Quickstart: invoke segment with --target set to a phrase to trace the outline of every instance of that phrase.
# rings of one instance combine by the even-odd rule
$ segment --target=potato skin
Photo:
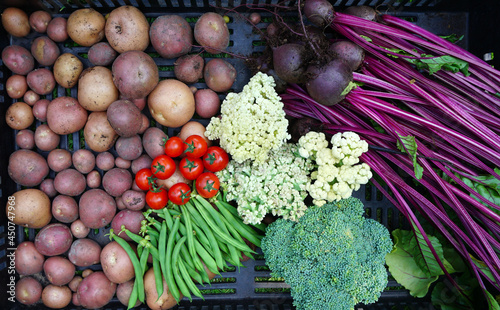
[[[42,151],[50,151],[57,148],[60,142],[60,136],[55,133],[49,128],[47,124],[41,124],[36,128],[34,137],[37,148]]]
[[[112,168],[104,174],[102,181],[103,187],[108,194],[114,197],[118,197],[122,195],[125,191],[131,188],[133,181],[132,175],[128,170],[120,168]]]
[[[70,249],[73,239],[72,234],[68,226],[60,223],[52,223],[42,228],[38,233],[35,238],[34,244],[36,248],[42,255],[49,256],[55,256],[60,255],[64,253]]]
[[[45,68],[39,68],[32,71],[27,74],[27,83],[30,89],[39,95],[46,95],[51,93],[56,86],[56,82],[53,73],[49,69]]]
[[[75,98],[63,96],[64,97],[57,97],[51,101],[47,108],[47,122],[50,128],[56,133],[60,135],[66,135],[78,131],[84,127],[87,119],[87,112],[79,103]]]
[[[44,305],[50,308],[58,309],[63,308],[69,305],[72,299],[72,294],[70,289],[66,286],[60,286],[49,284],[43,289],[42,296],[42,300]]]
[[[44,178],[49,174],[49,168],[47,162],[43,156],[33,151],[24,149],[20,149],[11,154],[9,158],[8,171],[10,177],[17,183],[24,186],[31,187],[39,185]]]
[[[71,262],[76,266],[81,267],[86,267],[91,266],[97,264],[100,260],[101,246],[95,241],[91,239],[85,238],[81,238],[76,240],[72,243],[68,253],[68,257]]]
[[[33,56],[41,66],[52,66],[60,54],[59,48],[55,42],[46,36],[36,37],[31,46],[31,52]]]
[[[84,129],[84,137],[86,142],[90,149],[96,152],[104,152],[109,150],[114,144],[118,137],[118,135],[115,130],[111,126],[107,118],[106,112],[92,112],[88,117],[88,119]]]
[[[111,222],[116,212],[116,203],[113,197],[105,191],[101,189],[90,189],[82,194],[79,201],[79,208],[80,220],[88,227],[92,229],[96,229],[104,227]]]
[[[135,135],[130,137],[119,137],[115,144],[115,149],[119,157],[125,160],[131,161],[137,159],[141,155],[143,151],[143,147],[141,141],[140,135]],[[116,162],[115,160],[115,165],[118,166]]]
[[[46,259],[43,267],[45,275],[49,282],[55,285],[65,285],[69,283],[73,279],[76,270],[75,265],[70,262],[67,258],[60,256],[53,256]]]
[[[86,110],[93,111],[105,111],[112,103],[118,99],[119,95],[118,89],[113,82],[113,74],[108,68],[100,66],[94,66],[83,70],[78,81],[78,101]]]
[[[142,122],[142,117],[141,112],[138,107],[128,100],[117,100],[110,104],[107,110],[107,117],[110,124],[117,133],[119,135],[126,138],[134,136],[138,133],[141,128]]]
[[[78,299],[83,307],[89,309],[95,309],[103,307],[108,304],[114,295],[116,291],[116,284],[110,281],[102,271],[97,271],[84,278],[78,287],[77,293],[78,295]]]
[[[193,116],[195,112],[195,103],[193,93],[186,84],[175,79],[167,79],[161,81],[151,93],[148,97],[148,105],[150,113],[157,122],[168,127],[180,127],[189,121]]]
[[[142,226],[141,221],[146,219],[145,218],[141,211],[123,210],[117,213],[113,220],[111,224],[111,228],[116,232],[120,231],[123,225],[129,230],[134,233],[138,234]],[[132,239],[125,234],[120,234],[120,236],[127,241],[132,241]],[[123,202],[123,197],[122,200]]]
[[[178,15],[164,15],[159,17],[152,23],[149,34],[151,39],[151,43],[154,48],[163,58],[172,59],[186,54],[191,50],[193,42],[193,34],[192,29],[186,19]]]
[[[29,51],[25,48],[21,46],[15,45],[9,45],[2,50],[2,61],[5,66],[15,74],[26,75],[34,69],[35,62],[34,58]]]
[[[13,7],[9,7],[4,10],[1,15],[2,24],[5,30],[10,34],[17,37],[23,37],[29,34],[31,29],[28,15],[22,10],[18,8]]]
[[[32,305],[38,302],[42,296],[42,292],[43,288],[39,281],[33,277],[27,276],[28,277],[23,277],[16,282],[15,292],[17,301],[25,305]]]
[[[233,65],[226,61],[222,59],[215,58],[208,61],[205,66],[204,71],[204,78],[206,83],[209,88],[216,92],[225,92],[230,90],[236,79],[237,72]]]
[[[19,101],[10,105],[7,109],[5,118],[7,125],[13,129],[20,130],[28,128],[32,124],[34,120],[34,116],[31,107],[27,104],[21,101]]]
[[[174,73],[176,78],[181,81],[188,84],[195,83],[203,77],[204,61],[201,56],[196,54],[186,55],[180,57],[175,61],[174,66]]]
[[[156,288],[155,278],[154,273],[154,269],[150,267],[144,276],[144,287],[146,295],[146,302],[149,308],[153,310],[165,310],[174,307],[177,303],[175,299],[168,290],[168,287],[164,278],[163,279],[163,291],[162,295],[158,298],[158,294]],[[180,298],[184,298],[182,294],[180,294]]]
[[[47,157],[47,162],[50,169],[56,172],[59,172],[72,166],[72,156],[70,152],[68,150],[64,149],[56,149],[51,151],[50,151]]]
[[[91,46],[88,52],[88,60],[95,66],[107,66],[111,64],[118,55],[116,51],[106,42],[100,42]]]
[[[90,151],[86,149],[78,149],[80,150],[75,151],[72,156],[72,161],[75,168],[77,170],[82,174],[86,174],[92,171],[95,167],[95,161],[96,163],[95,155]]]
[[[105,35],[111,47],[119,53],[136,50],[137,51],[144,51],[149,44],[149,24],[144,14],[140,10],[133,6],[125,5],[117,8],[110,12],[107,18],[105,28]]]
[[[104,29],[106,21],[103,15],[91,8],[85,8],[83,9],[79,9],[75,11],[68,17],[67,24],[67,32],[70,38],[79,45],[86,46],[91,46],[104,38]]]
[[[159,155],[164,154],[164,144],[168,138],[165,132],[163,132],[160,128],[154,127],[150,127],[143,133],[142,141],[144,149],[151,159],[152,159]]]
[[[35,31],[39,33],[45,33],[47,30],[48,25],[52,18],[51,14],[45,11],[41,10],[32,13],[29,17],[29,21],[31,28]]]
[[[15,268],[18,274],[25,276],[28,275],[32,275],[40,272],[43,270],[43,266],[45,259],[45,257],[37,251],[32,241],[24,241],[18,245],[15,254]]]
[[[68,33],[67,32],[67,21],[65,18],[61,17],[54,17],[49,23],[47,27],[47,35],[55,42],[62,42],[66,41],[69,37]]]
[[[13,99],[17,99],[22,98],[28,89],[28,87],[25,76],[21,75],[14,74],[7,79],[6,84],[6,90],[9,97]]]
[[[116,241],[112,241],[105,246],[102,250],[100,256],[100,262],[104,273],[111,282],[119,284],[126,282],[134,278],[135,274],[133,265],[127,253]]]
[[[194,27],[194,37],[197,42],[209,53],[214,54],[218,54],[224,51],[228,47],[230,34],[227,25],[224,20],[222,16],[216,13],[212,12],[205,13],[199,18]]]
[[[73,197],[66,195],[58,195],[53,199],[52,204],[51,211],[54,218],[63,223],[71,223],[78,219],[78,205],[76,201]]]
[[[54,179],[54,185],[57,191],[61,194],[69,196],[78,196],[83,193],[86,187],[86,180],[83,174],[76,170],[77,169],[69,168],[57,173]]]
[[[56,59],[53,67],[54,77],[58,84],[65,88],[73,88],[77,83],[81,73],[83,70],[83,63],[74,55],[70,53],[64,53]]]

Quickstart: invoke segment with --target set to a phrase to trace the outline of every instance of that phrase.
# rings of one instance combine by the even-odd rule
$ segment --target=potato
[[[27,83],[30,89],[36,93],[40,95],[46,95],[51,93],[56,86],[56,82],[53,73],[49,69],[43,68],[39,68],[32,71],[27,74]]]
[[[72,233],[75,238],[86,238],[88,235],[90,231],[90,228],[86,226],[85,225],[79,218],[72,223],[70,228]]]
[[[111,65],[117,56],[117,52],[106,42],[100,42],[91,46],[88,52],[88,60],[95,66],[106,66]]]
[[[70,249],[73,239],[71,232],[68,226],[60,223],[52,223],[42,228],[38,233],[35,238],[34,244],[38,252],[46,256],[55,256],[60,255],[64,253]]]
[[[116,203],[112,196],[102,189],[90,189],[82,194],[79,201],[79,211],[80,219],[88,228],[96,229],[104,227],[110,223],[116,213]]]
[[[33,56],[38,63],[43,66],[52,66],[60,54],[59,48],[55,42],[46,36],[42,36],[34,39],[31,48],[31,52]]]
[[[81,238],[76,240],[72,243],[68,253],[68,258],[75,266],[82,267],[86,267],[94,265],[99,263],[100,261],[101,246],[95,241],[91,239],[85,238]]]
[[[173,79],[167,79],[161,81],[151,93],[148,97],[148,105],[150,113],[155,120],[162,125],[169,127],[180,127],[189,121],[193,116],[195,112],[195,103],[193,94],[187,85],[180,81]]]
[[[145,198],[145,192],[141,191],[131,190],[127,190],[122,194],[121,199],[123,203],[128,210],[136,211],[140,211],[144,208],[146,203]],[[117,215],[113,221],[114,222],[118,220]]]
[[[31,150],[20,149],[11,154],[9,158],[8,171],[10,177],[15,182],[23,186],[31,187],[39,185],[44,178],[49,174],[49,168],[47,162],[43,156]]]
[[[72,161],[74,166],[76,170],[83,174],[87,174],[95,168],[95,163],[96,161],[95,156],[91,151],[84,149],[80,149],[76,151],[75,151],[72,156]]]
[[[121,210],[125,210],[126,208],[126,207],[123,202],[121,198],[121,196],[119,197],[115,197],[115,201],[117,206],[117,209],[121,211]]]
[[[54,132],[60,135],[65,135],[79,131],[85,126],[87,119],[87,112],[79,103],[75,98],[63,96],[55,98],[51,101],[47,108],[47,124]]]
[[[111,228],[118,234],[121,230],[122,226],[124,226],[133,233],[138,234],[142,226],[141,221],[145,220],[145,218],[141,211],[123,210],[117,213],[113,220],[111,224]],[[133,240],[124,233],[121,233],[119,236],[128,241],[132,241]],[[123,202],[123,197],[122,200]]]
[[[140,110],[131,101],[127,100],[117,100],[110,104],[107,110],[107,117],[110,124],[117,133],[119,135],[126,138],[134,136],[138,133],[141,128],[142,122],[142,115]]]
[[[88,119],[84,129],[84,137],[86,142],[90,149],[96,152],[104,152],[109,150],[113,146],[115,142],[118,137],[118,135],[108,122],[106,112],[92,112],[88,117]]]
[[[28,89],[28,86],[26,81],[26,77],[22,75],[14,74],[8,78],[5,84],[6,90],[9,97],[13,99],[18,99],[23,97],[25,93]]]
[[[70,262],[66,257],[59,256],[48,257],[45,261],[43,267],[44,272],[47,279],[51,284],[58,285],[66,285],[72,280],[75,275],[76,270],[75,265]]]
[[[101,183],[101,174],[96,170],[94,170],[89,173],[88,173],[86,177],[87,185],[90,188],[96,188],[100,187]]]
[[[41,33],[45,33],[47,30],[48,25],[52,18],[51,14],[45,11],[40,10],[32,13],[29,17],[29,23],[32,29],[36,32]]]
[[[100,66],[86,68],[82,73],[78,82],[78,100],[84,108],[90,111],[105,111],[113,102],[117,100],[119,95],[118,90],[113,81],[114,78],[112,72],[108,68]]]
[[[52,204],[51,211],[54,218],[63,223],[71,223],[78,219],[78,205],[76,201],[73,197],[65,195],[58,195],[53,199]]]
[[[175,61],[174,66],[174,73],[176,78],[181,81],[188,84],[195,83],[203,77],[204,60],[200,55],[196,54],[186,55],[180,57]]]
[[[102,182],[103,187],[108,194],[114,197],[118,197],[122,195],[125,191],[131,188],[133,180],[131,173],[127,170],[119,168],[113,168],[105,173],[103,177]]]
[[[184,125],[178,135],[178,137],[182,139],[184,141],[188,137],[191,135],[198,135],[204,137],[206,142],[207,142],[208,147],[212,145],[212,141],[208,139],[205,135],[205,133],[206,129],[204,125],[197,121],[190,121]]]
[[[140,157],[132,161],[131,166],[132,173],[135,175],[138,171],[144,168],[148,168],[150,167],[152,162],[152,158],[147,154],[142,154]]]
[[[113,79],[114,83],[123,97],[130,100],[133,99],[144,98],[155,88],[159,80],[159,73],[157,65],[149,55],[141,51],[127,51],[118,56],[113,63],[112,68]]]
[[[138,133],[139,134],[143,134],[150,126],[150,121],[148,116],[142,113],[141,114],[141,127]]]
[[[45,257],[37,251],[32,241],[22,241],[17,247],[15,251],[15,269],[18,274],[23,276],[36,274],[42,271]]]
[[[50,102],[50,100],[46,99],[40,99],[35,102],[32,108],[32,112],[35,118],[40,121],[42,122],[46,122],[47,118],[47,108]]]
[[[2,61],[5,66],[11,71],[15,74],[26,75],[33,70],[35,63],[34,59],[30,52],[25,48],[21,46],[15,45],[9,45],[2,50]]]
[[[122,94],[120,94],[119,99],[122,100],[128,100],[134,103],[135,106],[141,111],[144,109],[147,103],[147,99],[146,97],[142,98],[131,99],[127,98]]]
[[[61,194],[71,196],[78,196],[83,193],[86,187],[86,180],[83,174],[76,170],[77,169],[69,168],[57,173],[54,179],[54,185],[57,191]]]
[[[220,99],[217,93],[210,89],[201,89],[196,91],[194,95],[195,101],[195,106],[196,112],[200,117],[204,118],[209,119],[214,116],[219,112],[220,106]]]
[[[122,283],[121,283],[117,286],[116,295],[118,299],[123,305],[128,306],[128,304],[134,285],[135,280],[129,280],[129,281]],[[138,307],[141,303],[138,299],[134,307]]]
[[[53,67],[54,77],[58,84],[65,88],[73,88],[77,83],[79,79],[80,75],[83,70],[83,64],[78,57],[70,53],[64,53],[56,59]]]
[[[128,169],[130,168],[131,164],[131,160],[128,160],[121,157],[117,157],[115,160],[115,165],[117,168]],[[141,143],[140,148],[142,151],[142,145]]]
[[[58,194],[54,186],[54,180],[49,178],[47,178],[42,181],[39,186],[39,189],[43,191],[49,198],[53,198],[54,197]]]
[[[115,144],[115,149],[119,157],[129,161],[137,159],[143,152],[143,147],[141,141],[140,135],[135,135],[130,137],[119,137]]]
[[[16,282],[15,290],[16,300],[22,304],[27,305],[33,305],[37,303],[40,299],[42,295],[42,290],[43,290],[42,286],[39,281],[34,278],[35,277],[23,277]]]
[[[49,165],[50,169],[56,172],[59,172],[72,166],[72,156],[70,152],[68,150],[64,149],[56,149],[51,151],[50,151],[47,157],[48,167]]]
[[[39,150],[44,151],[51,151],[55,149],[59,146],[60,140],[60,136],[52,131],[47,124],[41,124],[36,128],[34,136],[36,146]]]
[[[28,129],[24,129],[17,132],[16,137],[16,144],[19,148],[24,149],[31,149],[35,146],[34,137],[34,133],[32,130]]]
[[[68,37],[67,28],[67,21],[65,18],[61,17],[54,17],[49,23],[47,27],[47,35],[55,42],[63,42],[67,40],[69,36]]]
[[[91,269],[86,269],[82,271],[82,277],[85,278],[92,274],[94,271]]]
[[[23,99],[25,103],[31,106],[34,106],[35,103],[40,100],[40,95],[30,89],[28,89],[25,94],[24,93]]]
[[[104,29],[106,21],[102,14],[91,8],[76,9],[68,18],[67,23],[67,32],[69,36],[73,41],[82,46],[91,46],[104,38]]]
[[[114,164],[115,160],[113,154],[109,152],[100,152],[96,157],[96,166],[100,169],[104,171],[110,170],[110,169],[114,167]]]
[[[149,24],[144,14],[137,8],[129,5],[125,5],[112,10],[107,17],[105,28],[105,35],[111,47],[119,53],[123,53],[129,51],[143,51],[149,46]]]
[[[228,47],[229,43],[229,31],[227,25],[224,20],[222,16],[216,13],[212,12],[207,12],[200,17],[195,24],[194,29],[194,37],[197,42],[209,53],[214,54],[218,54],[224,51]]]
[[[79,285],[83,279],[81,276],[75,275],[72,280],[68,283],[68,287],[70,288],[72,292],[76,292]]]
[[[163,279],[163,291],[162,295],[158,297],[154,273],[154,269],[150,267],[144,276],[144,287],[146,295],[146,302],[149,308],[153,310],[160,310],[169,309],[175,306],[177,303],[175,299],[168,290],[168,287],[164,278]],[[182,299],[182,293],[180,297]]]
[[[159,17],[151,24],[150,33],[151,43],[154,49],[164,58],[171,59],[187,54],[191,50],[193,43],[193,35],[191,27],[184,17],[177,15],[164,15]]]
[[[152,159],[158,156],[158,155],[165,154],[164,149],[164,145],[168,138],[165,132],[163,132],[160,128],[154,127],[149,127],[144,133],[142,139],[143,147],[146,152]]]
[[[236,79],[237,72],[233,65],[225,60],[217,58],[213,58],[207,62],[204,68],[204,79],[206,83],[209,88],[216,92],[225,92],[230,90]]]
[[[8,7],[2,12],[1,16],[2,24],[4,28],[7,32],[13,36],[18,37],[23,37],[28,35],[31,31],[28,15],[24,11],[18,8],[12,7]]]
[[[64,308],[69,305],[72,299],[72,294],[70,289],[66,286],[58,286],[50,284],[43,289],[42,296],[42,301],[45,306],[54,309],[60,309]]]
[[[77,291],[78,299],[83,307],[89,309],[94,309],[103,307],[109,303],[114,295],[116,291],[116,284],[110,281],[102,271],[96,271],[91,274],[83,279],[79,286]]]
[[[7,109],[5,118],[7,125],[13,129],[20,130],[28,128],[32,124],[34,120],[34,116],[31,107],[27,104],[23,102],[19,101],[10,105]]]
[[[126,282],[134,278],[135,274],[133,265],[131,259],[127,253],[116,241],[112,241],[105,246],[102,250],[100,256],[100,261],[103,271],[106,276],[110,281],[118,284]]]

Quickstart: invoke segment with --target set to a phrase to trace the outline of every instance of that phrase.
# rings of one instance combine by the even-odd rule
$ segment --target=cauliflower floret
[[[334,135],[331,140],[332,148],[332,153],[334,157],[340,159],[344,165],[354,165],[359,163],[359,158],[364,152],[368,151],[368,144],[365,140],[361,140],[359,136],[353,132],[342,132]]]
[[[324,133],[320,132],[321,133],[310,131],[305,135],[300,138],[298,142],[299,146],[299,153],[302,157],[307,158],[310,156],[315,156],[316,152],[317,152],[328,147],[328,142]]]

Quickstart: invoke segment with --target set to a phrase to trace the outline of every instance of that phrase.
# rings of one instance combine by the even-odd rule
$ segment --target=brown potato
[[[28,275],[32,275],[41,272],[43,269],[44,260],[45,260],[44,256],[37,251],[32,241],[24,241],[18,245],[15,251],[15,269],[19,275],[25,276]]]
[[[34,120],[34,116],[31,107],[27,104],[23,102],[19,101],[14,103],[9,106],[6,112],[6,116],[5,117],[7,125],[12,128],[18,130],[26,129],[32,124]]]
[[[194,95],[186,84],[180,81],[173,79],[167,79],[161,81],[151,93],[148,97],[148,105],[150,113],[157,122],[168,127],[180,127],[189,121],[193,116],[195,112],[195,104]]]
[[[8,78],[5,85],[8,96],[13,99],[17,99],[22,98],[28,89],[28,86],[26,81],[26,77],[22,75],[14,74]]]
[[[47,30],[48,25],[52,18],[51,14],[45,11],[40,10],[32,13],[29,17],[29,22],[32,29],[36,32],[41,33],[45,33]]]
[[[152,24],[149,32],[153,48],[164,58],[170,59],[179,57],[179,56],[187,54],[191,50],[193,43],[193,34],[192,29],[186,19],[178,15],[164,15],[158,17]]]
[[[87,112],[79,103],[75,98],[63,96],[55,98],[51,101],[47,108],[47,123],[54,132],[60,135],[66,135],[81,130],[85,126],[87,119]]]
[[[90,149],[96,152],[104,152],[109,150],[113,146],[115,142],[118,137],[118,135],[108,122],[106,112],[92,112],[88,117],[88,119],[84,129],[84,137],[86,142]]]
[[[43,290],[42,295],[42,301],[45,306],[54,309],[59,309],[64,308],[69,305],[72,299],[72,293],[70,289],[66,286],[57,286],[52,284],[48,284]]]
[[[81,276],[75,275],[72,280],[68,283],[68,287],[74,292],[76,292],[79,285],[83,279]]]
[[[149,44],[149,24],[144,14],[137,8],[129,5],[125,5],[117,8],[110,12],[106,20],[105,33],[107,40],[112,48],[116,50],[119,53],[123,53],[129,51],[144,51]]]
[[[33,305],[37,303],[40,299],[42,295],[42,290],[43,290],[42,286],[39,281],[34,278],[35,277],[23,277],[16,282],[15,290],[16,300],[22,304],[27,305]]]
[[[66,195],[58,195],[53,199],[52,204],[51,211],[54,218],[63,223],[71,223],[78,219],[79,214],[78,213],[78,205],[76,201],[73,197]]]
[[[151,56],[141,51],[127,51],[117,57],[112,66],[112,73],[114,83],[123,97],[130,100],[133,99],[144,98],[155,88],[159,80],[159,73],[158,68]]]
[[[119,96],[118,90],[113,81],[114,78],[111,71],[108,68],[100,66],[86,68],[82,73],[78,82],[78,100],[84,108],[90,111],[106,111],[110,104],[117,100]]]
[[[83,70],[83,64],[78,57],[70,53],[64,53],[58,57],[55,61],[53,68],[54,75],[56,82],[60,85],[65,88],[70,88],[74,87],[77,83],[81,73]]]
[[[67,24],[67,32],[70,38],[79,45],[86,46],[91,46],[104,38],[104,29],[106,21],[102,14],[91,8],[85,8],[83,9],[79,9],[75,11],[68,17]]]
[[[47,162],[50,169],[56,172],[59,172],[72,166],[72,156],[70,152],[68,150],[64,149],[56,149],[51,151],[50,151],[47,157]]]
[[[59,48],[55,42],[46,36],[36,37],[31,46],[31,52],[33,56],[38,63],[43,66],[52,66],[60,54]]]
[[[57,191],[61,194],[71,196],[78,196],[83,193],[86,187],[86,180],[82,173],[72,168],[68,168],[58,173],[57,174],[54,179],[54,185]]]
[[[52,223],[42,228],[37,234],[35,238],[34,244],[36,248],[42,255],[49,256],[55,256],[60,255],[64,253],[70,249],[73,239],[73,237],[69,228],[69,227],[64,224],[60,223]]]
[[[34,70],[27,74],[27,83],[30,89],[40,95],[46,95],[51,93],[56,86],[56,82],[53,73],[49,69],[45,68],[39,68]]]
[[[28,15],[24,11],[18,8],[12,7],[8,7],[1,13],[2,24],[5,30],[10,34],[17,37],[23,37],[29,34],[31,30]]]
[[[228,47],[230,34],[226,23],[223,17],[219,14],[212,12],[207,12],[200,17],[195,24],[194,29],[194,39],[209,53],[214,54],[218,54],[224,51]]]
[[[58,285],[66,285],[72,280],[75,275],[76,270],[75,265],[70,262],[67,258],[60,256],[54,256],[46,259],[44,263],[43,268],[45,275],[47,279],[51,284]]]
[[[31,187],[39,185],[49,172],[49,168],[47,162],[43,156],[33,151],[24,149],[19,149],[10,155],[9,158],[8,171],[9,175],[13,181],[23,186]]]
[[[69,36],[68,37],[67,28],[67,21],[65,18],[61,17],[54,17],[49,23],[47,29],[47,35],[55,42],[63,42],[67,40]]]
[[[104,227],[110,223],[116,213],[116,203],[113,197],[102,189],[91,189],[84,192],[80,198],[79,203],[79,212],[81,221],[88,227],[92,229],[96,229]]]
[[[42,151],[51,151],[55,149],[59,146],[60,140],[60,136],[52,131],[47,124],[41,124],[36,128],[34,137],[37,148]]]
[[[21,46],[15,45],[9,45],[2,50],[2,61],[5,66],[15,74],[26,75],[34,69],[35,62],[33,57],[30,52],[25,48]]]

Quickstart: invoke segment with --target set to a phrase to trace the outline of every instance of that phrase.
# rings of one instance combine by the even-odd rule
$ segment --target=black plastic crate
[[[443,0],[331,0],[337,10],[352,5],[370,5],[385,13],[395,14],[439,35],[451,34],[464,35],[461,45],[480,57],[487,56],[493,52],[500,53],[500,32],[494,29],[495,12],[500,12],[500,1],[485,1]],[[217,290],[217,294],[208,291],[204,293],[205,301],[195,297],[192,302],[184,299],[176,309],[189,310],[283,310],[294,309],[287,284],[273,281],[261,255],[254,261],[248,261],[243,268],[222,273],[212,285],[203,287],[208,290]],[[222,8],[247,4],[265,3],[272,4],[279,2],[275,0],[257,1],[207,0],[62,0],[16,1],[0,1],[0,10],[10,6],[20,7],[29,13],[42,8],[57,16],[67,16],[77,8],[92,7],[105,14],[120,5],[133,5],[139,8],[151,19],[169,13],[195,18],[207,11],[226,13]],[[28,308],[8,300],[12,287],[10,277],[15,275],[12,255],[16,245],[25,240],[33,240],[36,232],[31,228],[26,235],[24,229],[7,221],[4,207],[0,213],[0,304],[2,309],[23,309]],[[11,130],[5,123],[5,111],[13,101],[6,95],[5,82],[11,73],[2,64],[0,75],[0,204],[5,207],[9,195],[21,188],[9,178],[7,171],[8,157],[16,149],[15,140],[16,131]],[[365,205],[367,216],[378,220],[391,230],[407,224],[403,215],[373,186],[364,186],[355,194]],[[260,38],[244,20],[234,13],[228,13],[232,20],[227,24],[231,32],[229,53],[246,56],[264,51]],[[434,309],[426,300],[415,299],[394,280],[390,280],[378,303],[366,306],[360,304],[356,309],[416,309],[421,310]],[[239,75],[232,90],[239,91],[251,76],[243,59],[228,54],[226,59],[234,65]],[[32,32],[26,39],[11,38],[0,28],[0,50],[12,43],[28,47],[36,35]],[[86,67],[90,65],[85,56],[89,48],[62,43],[60,47],[61,53],[68,52],[78,55]],[[155,61],[160,68],[160,78],[173,77],[173,60],[154,57]],[[93,232],[88,236],[103,245],[110,240],[105,236],[106,229],[102,229],[97,233]],[[68,140],[81,141],[79,132],[61,138],[61,148],[68,148]],[[105,309],[126,309],[115,297]],[[66,95],[68,91],[58,85],[57,96]],[[72,151],[85,147],[84,143],[75,143]],[[167,134],[177,134],[178,128],[167,128]],[[294,0],[284,2],[291,6],[298,3]],[[76,88],[69,90],[72,96],[76,96]],[[197,83],[196,87],[205,88],[204,83]],[[490,64],[500,65],[495,58]],[[154,52],[150,46],[145,52]],[[45,309],[41,305],[33,309]],[[66,309],[80,309],[70,306]],[[47,95],[47,99],[52,99],[52,95]],[[214,56],[205,55],[206,59]],[[98,265],[91,268],[99,269]]]

